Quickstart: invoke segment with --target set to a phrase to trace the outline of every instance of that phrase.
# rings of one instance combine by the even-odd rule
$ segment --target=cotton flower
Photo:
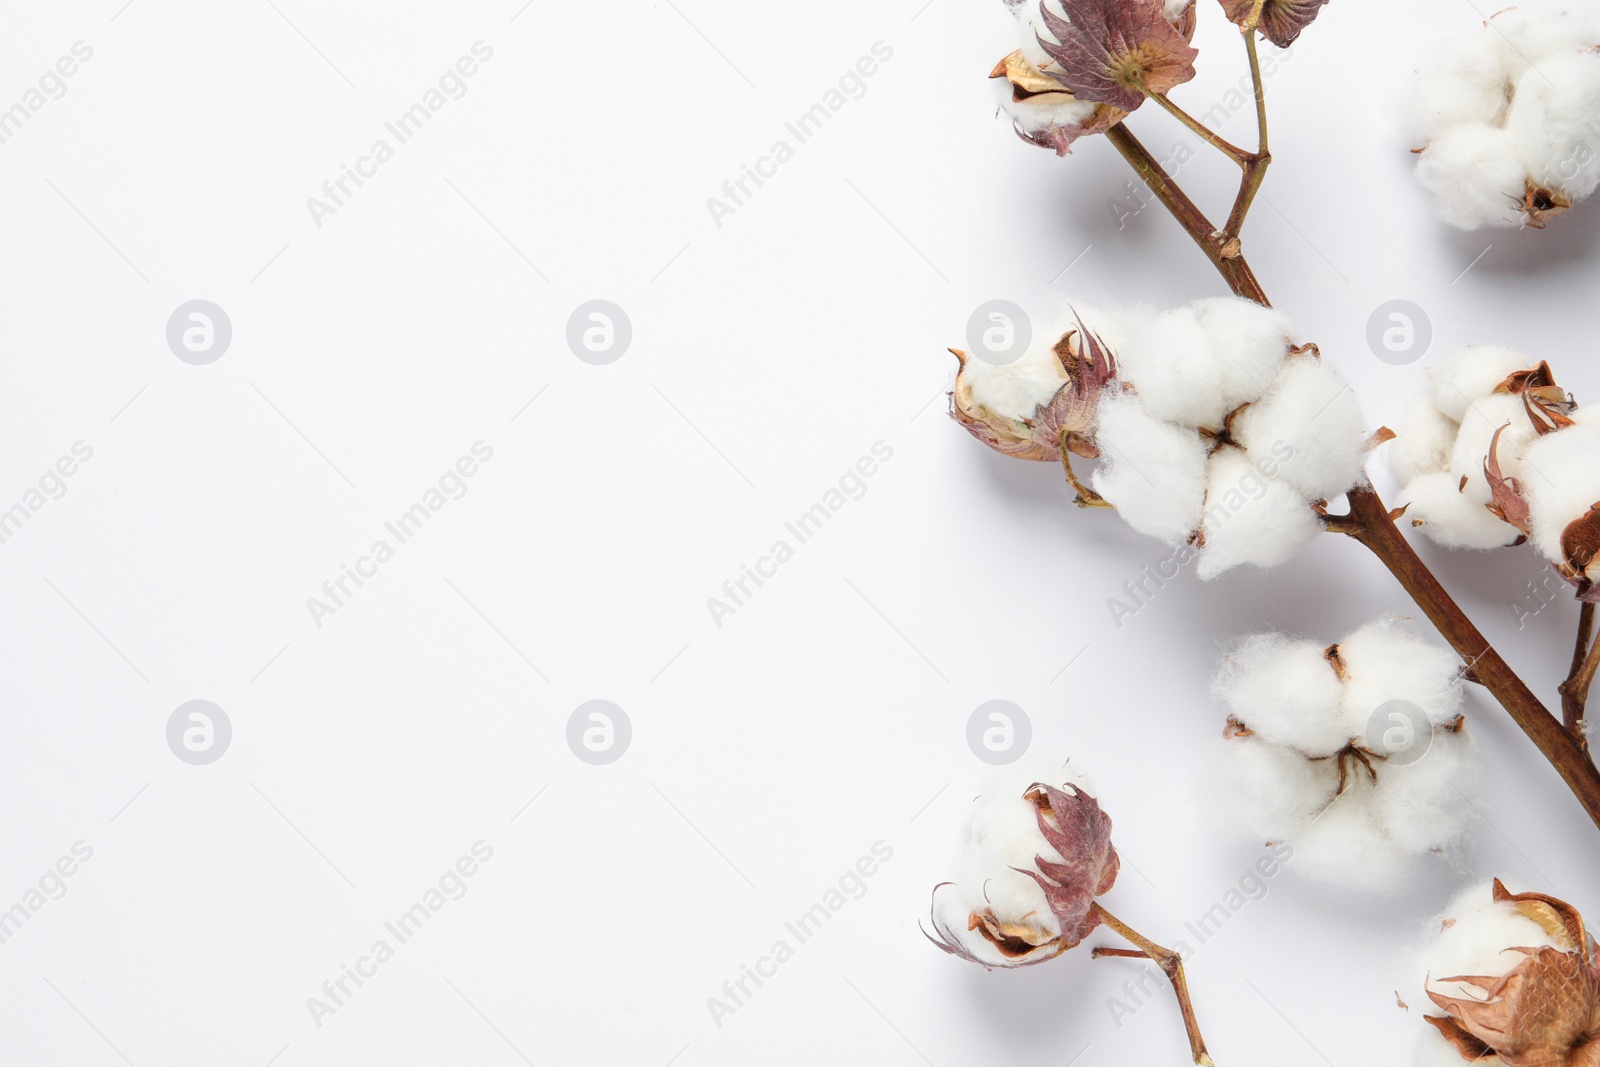
[[[972,805],[957,858],[960,880],[941,884],[934,891],[929,939],[949,954],[990,967],[1018,967],[1044,962],[1076,946],[1101,923],[1094,899],[1112,889],[1120,864],[1110,838],[1111,825],[1082,776],[1059,768],[1036,766],[1008,769],[996,775]]]
[[[1458,228],[1541,226],[1591,194],[1600,183],[1600,28],[1591,11],[1581,14],[1574,8],[1535,5],[1506,8],[1480,27],[1437,43],[1421,60],[1403,98],[1401,119],[1418,152],[1417,178],[1434,196],[1439,217]]]
[[[1325,649],[1306,639],[1268,632],[1243,638],[1227,655],[1213,682],[1213,691],[1231,713],[1220,755],[1233,788],[1232,805],[1253,834],[1294,846],[1297,868],[1320,879],[1377,887],[1394,882],[1422,856],[1453,844],[1466,826],[1479,769],[1477,752],[1463,728],[1461,664],[1449,650],[1418,638],[1389,619],[1379,619]]]
[[[1369,438],[1353,390],[1311,345],[1293,346],[1287,317],[1248,300],[1230,297],[1201,300],[1159,313],[1143,309],[1086,308],[1057,319],[1070,323],[1060,335],[1049,329],[1024,357],[999,367],[956,353],[962,364],[952,396],[952,412],[977,438],[1007,455],[1062,463],[1083,504],[1112,505],[1134,529],[1172,545],[1194,545],[1199,576],[1209,579],[1241,564],[1275,567],[1322,531],[1322,505],[1360,483]],[[1101,459],[1087,490],[1071,471],[1070,455]]]
[[[1414,527],[1446,547],[1485,549],[1529,541],[1586,600],[1600,596],[1600,433],[1600,420],[1578,405],[1555,381],[1549,366],[1508,348],[1468,347],[1444,358],[1430,371],[1431,391],[1411,406],[1391,450],[1391,466],[1407,483],[1401,494]]]
[[[1522,1067],[1591,1067],[1600,1062],[1600,971],[1596,967],[1594,944],[1577,909],[1561,899],[1536,893],[1513,894],[1497,880],[1471,888],[1453,902],[1440,920],[1438,934],[1426,948],[1418,970],[1425,976],[1424,993],[1441,1014],[1424,1016],[1432,1028],[1420,1043],[1415,1062],[1421,1067],[1468,1063]]]
[[[1187,43],[1195,28],[1195,0],[1139,0],[1004,0],[1018,24],[1020,48],[997,63],[989,77],[1004,80],[1000,105],[1022,139],[1066,155],[1076,138],[1110,129],[1143,102],[1145,91],[1160,92],[1192,77],[1194,51]]]

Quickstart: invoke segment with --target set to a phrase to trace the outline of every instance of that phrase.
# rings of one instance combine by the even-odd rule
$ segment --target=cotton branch
[[[1586,601],[1580,609],[1579,624],[1572,662],[1568,677],[1559,688],[1562,697],[1563,721],[1566,731],[1586,753],[1589,748],[1587,737],[1586,710],[1587,696],[1597,671],[1600,667],[1600,641],[1594,637],[1595,604]]]
[[[1096,948],[1093,952],[1094,957],[1148,958],[1158,965],[1171,983],[1178,1001],[1193,1055],[1193,1062],[1199,1067],[1213,1067],[1214,1063],[1207,1051],[1193,1008],[1180,955],[1149,940],[1116,918],[1096,902],[1093,906],[1102,922],[1138,948],[1138,952],[1111,948]]]

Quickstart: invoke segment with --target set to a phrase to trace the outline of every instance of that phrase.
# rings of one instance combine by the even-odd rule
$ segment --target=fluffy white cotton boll
[[[1116,507],[1120,516],[1137,531],[1174,545],[1185,541],[1199,527],[1206,486],[1207,446],[1196,430],[1152,418],[1133,393],[1107,395],[1100,401],[1095,439],[1103,460],[1092,476],[1093,489]]]
[[[1457,976],[1502,976],[1525,958],[1506,949],[1520,947],[1537,948],[1557,945],[1549,933],[1537,923],[1525,917],[1510,903],[1493,900],[1492,883],[1483,882],[1464,890],[1430,926],[1439,933],[1423,948],[1414,970],[1436,991],[1453,996],[1482,996],[1456,983],[1441,983],[1439,979]],[[1424,995],[1422,1004],[1431,1004]]]
[[[1446,548],[1489,549],[1512,544],[1521,534],[1516,528],[1493,515],[1485,506],[1459,491],[1460,476],[1448,471],[1421,475],[1409,483],[1399,495],[1398,503],[1409,505],[1403,520],[1421,524],[1420,529],[1429,539]]]
[[[1244,298],[1230,296],[1197,300],[1190,305],[1209,342],[1212,365],[1225,409],[1230,410],[1260,397],[1271,388],[1289,353],[1291,328],[1288,316]]]
[[[1188,426],[1218,429],[1230,408],[1225,399],[1210,340],[1194,305],[1167,310],[1151,317],[1123,346],[1118,353],[1122,376],[1135,386],[1147,410],[1157,418]]]
[[[1036,807],[1023,796],[1037,782],[1059,787],[1067,784],[1093,794],[1087,778],[1068,769],[1029,759],[993,774],[969,811],[958,859],[961,875],[958,881],[973,911],[988,905],[1004,920],[1018,920],[1031,915],[1033,924],[1052,930],[1058,929],[1042,890],[1031,878],[1016,869],[1034,870],[1036,856],[1059,863],[1062,857],[1052,849],[1038,829]],[[957,929],[965,929],[967,911],[962,911]]]
[[[1324,500],[1339,496],[1361,480],[1366,436],[1364,419],[1355,393],[1339,372],[1309,353],[1294,357],[1283,367],[1268,394],[1244,410],[1234,423],[1234,436],[1257,466],[1299,490],[1309,501]]]
[[[1206,581],[1242,563],[1271,568],[1283,562],[1323,530],[1318,515],[1295,488],[1262,474],[1240,448],[1224,447],[1212,455],[1202,525],[1204,543],[1198,555],[1197,574]]]
[[[1346,719],[1354,736],[1366,736],[1368,720],[1381,706],[1391,701],[1406,701],[1418,706],[1434,725],[1450,722],[1459,712],[1463,700],[1462,665],[1456,654],[1444,645],[1429,641],[1405,629],[1393,618],[1380,618],[1365,625],[1339,642],[1336,652],[1346,671],[1343,695]]]
[[[1482,782],[1482,762],[1477,746],[1465,729],[1459,732],[1437,731],[1422,758],[1407,763],[1395,758],[1378,766],[1379,782],[1372,796],[1378,820],[1390,839],[1403,850],[1414,854],[1447,849],[1461,839],[1471,820]]]
[[[1000,416],[1023,420],[1033,419],[1038,407],[1047,404],[1067,381],[1066,374],[1053,350],[1056,337],[1042,338],[1036,335],[1027,351],[1018,359],[1006,364],[993,364],[975,356],[966,360],[962,379],[970,383],[972,403]]]
[[[1452,127],[1432,142],[1417,159],[1416,176],[1423,186],[1435,195],[1436,212],[1443,221],[1460,229],[1471,230],[1486,226],[1514,227],[1521,225],[1527,177],[1510,133],[1502,128],[1477,123]]]
[[[1544,58],[1517,80],[1515,95],[1506,122],[1521,161],[1531,179],[1539,186],[1577,200],[1588,196],[1600,183],[1600,52],[1584,49]]]
[[[1387,889],[1412,867],[1418,857],[1402,849],[1384,833],[1376,818],[1370,794],[1374,788],[1364,770],[1357,765],[1352,768],[1347,790],[1338,796],[1291,842],[1295,851],[1294,868],[1311,878],[1367,889]]]
[[[1267,744],[1291,746],[1310,756],[1332,755],[1344,747],[1354,735],[1347,726],[1343,709],[1343,685],[1321,648],[1309,641],[1273,632],[1245,636],[1223,657],[1222,666],[1212,682],[1212,693],[1224,702],[1231,714]]]
[[[1338,776],[1332,762],[1313,762],[1296,750],[1269,743],[1256,736],[1242,736],[1221,741],[1220,761],[1231,787],[1225,792],[1235,820],[1265,841],[1296,840],[1298,834],[1305,829],[1336,793]]]
[[[1538,436],[1521,397],[1508,394],[1494,394],[1473,402],[1464,414],[1456,443],[1452,450],[1450,469],[1458,478],[1464,474],[1467,479],[1462,494],[1479,504],[1487,504],[1493,497],[1485,472],[1485,464],[1497,431],[1504,429],[1499,435],[1496,453],[1503,476],[1514,476],[1519,472],[1525,449]]]
[[[1569,3],[1522,3],[1498,12],[1485,32],[1498,51],[1503,69],[1513,81],[1533,65],[1542,66],[1547,59],[1558,54],[1600,43],[1600,26],[1596,22],[1593,6],[1584,0]]]
[[[1491,35],[1479,29],[1441,40],[1424,55],[1401,100],[1401,118],[1406,134],[1416,146],[1426,145],[1451,127],[1469,123],[1501,125],[1509,99],[1510,84]]]
[[[1403,417],[1396,439],[1389,444],[1388,461],[1392,470],[1402,482],[1409,482],[1422,475],[1447,470],[1454,443],[1459,431],[1459,424],[1440,411],[1428,395],[1414,398]]]
[[[1514,372],[1536,366],[1539,362],[1516,350],[1496,345],[1472,345],[1453,351],[1429,367],[1430,395],[1436,407],[1451,420],[1460,423],[1469,404],[1489,395]]]
[[[1546,558],[1556,562],[1564,561],[1561,543],[1566,528],[1600,502],[1600,429],[1584,425],[1577,425],[1543,436],[1527,447],[1520,472],[1522,488],[1529,503],[1533,543]],[[1590,579],[1600,577],[1600,555],[1587,568]]]

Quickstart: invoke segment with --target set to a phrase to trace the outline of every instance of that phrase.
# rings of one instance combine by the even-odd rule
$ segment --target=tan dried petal
[[[1484,995],[1484,1000],[1448,996],[1430,991],[1429,997],[1452,1017],[1461,1030],[1493,1051],[1507,1067],[1600,1067],[1600,975],[1582,955],[1550,947],[1513,949],[1526,957],[1504,977],[1456,976],[1440,979],[1474,988]]]

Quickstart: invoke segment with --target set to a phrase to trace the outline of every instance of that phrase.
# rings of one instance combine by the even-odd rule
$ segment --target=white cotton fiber
[[[996,366],[974,355],[965,362],[962,379],[970,384],[973,403],[1001,417],[1031,421],[1039,407],[1048,403],[1066,382],[1065,373],[1053,351],[1055,337],[1043,338],[1035,336],[1028,350],[1019,359]]]
[[[1309,353],[1292,358],[1282,369],[1268,394],[1242,412],[1233,425],[1234,435],[1258,467],[1298,490],[1307,500],[1315,501],[1335,498],[1362,480],[1363,449],[1367,436],[1359,403],[1348,382],[1333,368]]]
[[[1373,787],[1364,770],[1355,766],[1346,791],[1333,800],[1304,830],[1290,840],[1295,852],[1294,869],[1312,878],[1368,889],[1388,889],[1412,867],[1418,857],[1403,850],[1382,832],[1369,798]]]
[[[1540,438],[1526,449],[1522,470],[1522,485],[1529,503],[1533,542],[1545,557],[1554,562],[1563,562],[1562,535],[1572,522],[1584,516],[1600,499],[1600,429],[1578,424]],[[1600,576],[1600,555],[1589,567],[1589,577]]]
[[[1537,361],[1516,350],[1496,345],[1472,345],[1453,351],[1429,367],[1430,394],[1436,407],[1451,420],[1460,423],[1468,406],[1473,402],[1490,394],[1513,372],[1537,366]]]
[[[1471,821],[1483,781],[1482,757],[1465,728],[1459,732],[1437,731],[1424,755],[1412,762],[1390,761],[1379,766],[1379,781],[1372,797],[1379,823],[1389,838],[1412,855],[1449,847],[1461,839]]]
[[[1452,127],[1470,123],[1501,125],[1509,99],[1510,86],[1495,44],[1488,34],[1476,30],[1440,40],[1420,61],[1416,73],[1401,101],[1401,117],[1406,133],[1419,147],[1433,140]]]
[[[1521,225],[1527,178],[1510,133],[1502,128],[1479,124],[1455,125],[1431,142],[1418,158],[1416,174],[1422,185],[1435,195],[1436,212],[1444,222],[1468,231],[1486,225],[1511,227]]]
[[[1402,420],[1396,438],[1388,445],[1388,462],[1395,475],[1403,482],[1409,482],[1424,474],[1446,470],[1459,427],[1457,423],[1440,411],[1428,395],[1422,395],[1413,399]]]
[[[1498,50],[1501,66],[1514,81],[1532,65],[1541,65],[1556,54],[1600,44],[1600,27],[1596,23],[1593,6],[1585,0],[1576,2],[1559,4],[1544,2],[1521,3],[1497,12],[1484,32]]]
[[[1392,618],[1380,618],[1362,627],[1338,643],[1338,654],[1346,669],[1344,692],[1345,713],[1356,734],[1364,736],[1371,716],[1384,704],[1399,699],[1419,706],[1433,724],[1447,723],[1459,713],[1463,698],[1460,660],[1452,650],[1407,630]]]
[[[1291,328],[1288,317],[1280,312],[1244,298],[1230,296],[1197,300],[1190,305],[1209,342],[1210,360],[1224,407],[1229,410],[1259,398],[1271,388],[1289,351]]]
[[[1438,932],[1420,953],[1415,968],[1419,981],[1443,995],[1476,995],[1464,986],[1439,980],[1459,976],[1502,976],[1524,958],[1508,949],[1555,946],[1555,940],[1539,924],[1521,914],[1512,903],[1494,901],[1491,882],[1483,882],[1464,891],[1429,925]],[[1432,1009],[1424,994],[1422,1003]]]
[[[1576,200],[1589,196],[1600,183],[1600,52],[1585,49],[1544,58],[1517,79],[1515,95],[1506,122],[1520,160],[1534,184]]]
[[[1023,797],[1033,784],[1042,782],[1059,788],[1068,783],[1087,792],[1091,791],[1086,779],[1072,771],[1035,760],[1025,760],[994,773],[970,807],[957,862],[962,871],[958,881],[969,895],[985,901],[1002,919],[1019,920],[1032,914],[1037,925],[1052,930],[1059,929],[1038,884],[1017,869],[1034,870],[1036,856],[1058,862],[1062,859],[1039,832],[1035,806]],[[965,914],[959,928],[965,928]]]
[[[1019,46],[1028,62],[1038,69],[1044,70],[1055,62],[1039,43],[1040,36],[1054,44],[1054,39],[1046,27],[1040,11],[1040,0],[1003,0],[1018,22],[1018,38]],[[1050,0],[1049,5],[1051,12],[1060,17],[1065,17],[1057,0]]]
[[[1309,755],[1325,755],[1337,752],[1355,736],[1344,715],[1342,683],[1320,647],[1310,641],[1272,632],[1246,636],[1224,656],[1222,666],[1212,682],[1212,691],[1238,720],[1266,743],[1292,746]]]
[[[1225,447],[1212,454],[1202,526],[1204,542],[1198,555],[1197,574],[1206,581],[1242,563],[1268,567],[1279,565],[1323,530],[1319,517],[1298,491],[1288,485],[1263,475],[1239,448]]]
[[[1472,402],[1463,416],[1459,433],[1451,454],[1450,471],[1459,478],[1464,475],[1468,478],[1462,494],[1477,503],[1486,504],[1493,499],[1484,468],[1496,434],[1500,430],[1496,451],[1503,477],[1515,476],[1519,471],[1525,449],[1537,435],[1520,395],[1494,394]]]
[[[1337,785],[1337,771],[1331,762],[1315,763],[1297,751],[1267,742],[1258,737],[1244,736],[1221,741],[1220,762],[1230,787],[1227,798],[1237,819],[1264,841],[1292,840],[1305,829],[1334,796]]]
[[[1512,544],[1521,535],[1516,528],[1493,515],[1487,508],[1459,491],[1460,477],[1449,471],[1421,475],[1409,483],[1398,496],[1397,503],[1408,506],[1401,523],[1420,524],[1420,529],[1429,539],[1446,548],[1489,549]]]
[[[1137,331],[1119,353],[1122,376],[1133,384],[1148,411],[1158,418],[1188,426],[1220,429],[1229,408],[1223,397],[1222,386],[1209,338],[1194,305],[1167,310],[1152,317]]]
[[[1132,394],[1108,394],[1100,400],[1096,438],[1103,460],[1092,476],[1093,489],[1116,507],[1121,517],[1137,531],[1172,544],[1182,543],[1199,527],[1206,484],[1207,449],[1197,431],[1155,419],[1145,411],[1138,397]]]

